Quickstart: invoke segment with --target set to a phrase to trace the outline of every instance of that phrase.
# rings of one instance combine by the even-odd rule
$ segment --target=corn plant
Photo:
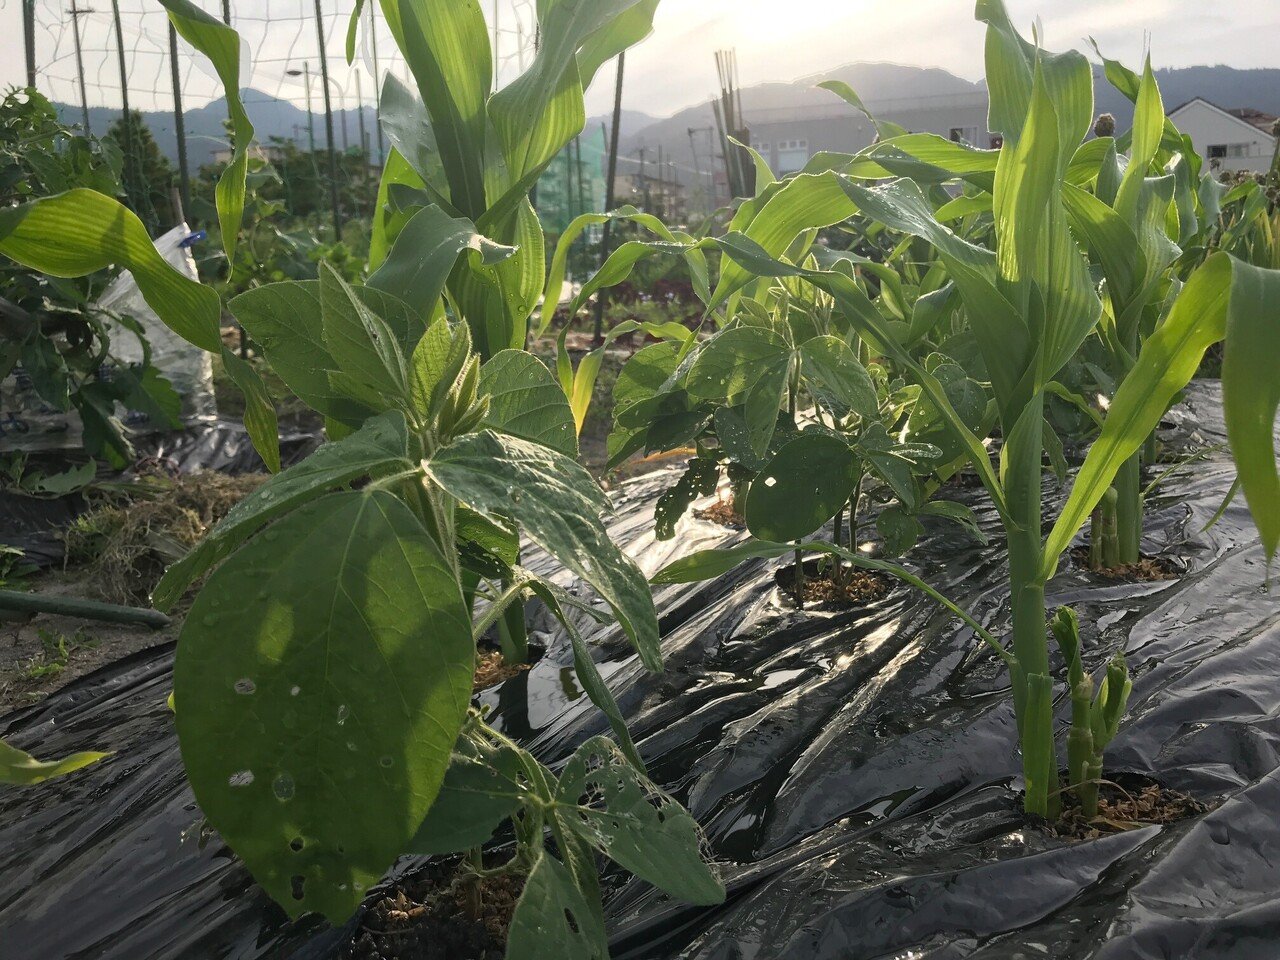
[[[1277,343],[1280,275],[1216,254],[1192,274],[1114,394],[1102,430],[1079,471],[1062,512],[1045,538],[1042,485],[1046,397],[1055,376],[1075,355],[1102,317],[1102,304],[1084,253],[1072,235],[1063,194],[1076,159],[1092,122],[1092,72],[1079,53],[1051,54],[1019,37],[999,0],[979,0],[978,15],[988,25],[987,77],[991,98],[990,127],[1005,137],[1001,150],[958,153],[927,139],[892,138],[833,174],[826,219],[856,213],[933,244],[954,283],[990,376],[1004,442],[998,465],[992,463],[982,437],[968,429],[937,378],[917,360],[859,285],[843,274],[794,265],[757,238],[730,234],[717,244],[746,274],[803,278],[831,294],[850,324],[909,372],[959,443],[964,445],[1003,522],[1009,554],[1012,635],[1007,654],[1026,782],[1025,809],[1031,814],[1052,815],[1058,807],[1058,766],[1053,724],[1045,587],[1065,552],[1126,464],[1143,446],[1173,398],[1194,374],[1208,346],[1227,339],[1224,381],[1228,428],[1242,482],[1269,557],[1280,544],[1280,492],[1271,433],[1280,391],[1258,355]],[[930,197],[915,179],[900,178],[869,189],[853,178],[891,174],[890,165],[931,185],[940,177],[989,186],[994,217],[994,250],[966,241],[942,225]],[[935,161],[952,156],[965,160],[948,175]]]

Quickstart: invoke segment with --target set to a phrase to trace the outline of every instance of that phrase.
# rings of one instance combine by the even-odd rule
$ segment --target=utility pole
[[[342,218],[339,203],[332,105],[329,87],[329,77],[327,65],[326,41],[321,0],[314,1],[325,111],[328,159],[330,179],[330,195],[335,233],[335,242],[342,239]]]
[[[35,0],[23,0],[24,45],[26,61],[27,87],[35,88],[36,76],[35,49]]]
[[[179,192],[181,213],[175,209],[175,220],[181,221],[185,219],[185,211],[190,208],[190,197],[189,170],[184,117],[181,92],[181,73],[179,64],[177,32],[171,21],[169,27],[169,35],[171,70],[174,104],[175,131],[177,142],[180,181]]]
[[[610,139],[610,148],[606,182],[606,194],[605,213],[612,212],[615,202],[616,179],[624,83],[625,59],[625,51],[619,54],[616,76],[615,98]],[[603,343],[603,326],[607,295],[607,288],[597,292],[596,298],[594,332],[594,341],[597,346]],[[604,266],[611,252],[612,220],[606,220],[602,234],[600,258],[600,267]]]
[[[71,7],[70,12],[72,20],[75,56],[77,68],[78,82],[81,96],[84,126],[86,135],[92,135],[87,95],[79,19],[82,13],[77,6],[77,0],[71,0]]]

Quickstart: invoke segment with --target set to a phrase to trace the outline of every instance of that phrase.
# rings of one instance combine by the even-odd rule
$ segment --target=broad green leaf
[[[712,495],[715,491],[719,480],[720,469],[714,460],[695,457],[690,459],[686,470],[677,483],[657,499],[654,516],[656,540],[668,541],[674,538],[678,522],[699,497]]]
[[[153,603],[158,610],[168,611],[180,600],[189,586],[216,564],[228,556],[265,524],[333,490],[363,478],[376,479],[415,467],[409,456],[407,427],[402,413],[393,411],[370,420],[356,432],[341,440],[323,445],[310,458],[276,475],[232,508],[199,545],[167,570],[153,594]]]
[[[243,219],[250,148],[255,137],[255,129],[246,112],[241,97],[241,62],[242,40],[235,30],[187,0],[161,0],[177,32],[194,47],[210,59],[222,83],[231,123],[232,157],[220,177],[215,190],[220,229],[229,264],[234,266],[236,246]]]
[[[721,332],[704,345],[689,374],[688,389],[690,394],[701,399],[724,401],[731,405],[742,400],[759,381],[789,367],[792,359],[792,348],[779,333],[760,327],[733,327]]]
[[[697,824],[687,811],[636,770],[613,742],[601,736],[589,740],[572,755],[561,776],[556,800],[566,808],[560,819],[578,836],[630,872],[680,900],[695,905],[714,905],[724,902],[725,890],[719,879],[701,857],[701,835]]]
[[[882,538],[886,555],[893,557],[901,556],[912,549],[924,531],[923,525],[915,514],[911,513],[901,505],[893,504],[883,509],[878,516],[876,522],[877,529]]]
[[[749,531],[759,539],[772,542],[788,542],[802,539],[818,531],[848,503],[856,484],[857,459],[847,443],[828,434],[802,434],[784,446],[763,469],[750,487],[745,514]]]
[[[155,247],[138,217],[114,199],[88,189],[79,189],[0,211],[0,253],[41,273],[60,278],[82,277],[114,265],[130,270],[147,305],[179,336],[204,350],[221,355],[225,368],[246,397],[245,424],[254,446],[270,470],[280,469],[276,413],[260,377],[249,365],[223,347],[220,334],[221,302],[215,290],[192,280],[169,265]]]
[[[591,655],[590,649],[571,619],[566,614],[566,608],[577,609],[598,620],[601,613],[550,581],[528,573],[530,588],[543,602],[564,627],[570,638],[574,656],[574,670],[589,700],[605,715],[624,754],[635,768],[643,773],[645,766],[634,743],[618,705],[600,673]]]
[[[403,300],[424,316],[431,316],[460,255],[472,250],[484,265],[492,265],[514,254],[514,249],[494,243],[479,234],[470,220],[452,218],[437,206],[432,205],[421,209],[411,217],[395,240],[386,259],[369,278],[367,285]]]
[[[643,577],[636,565],[618,549],[599,518],[612,504],[587,471],[573,460],[548,448],[521,439],[486,431],[460,438],[424,463],[429,476],[460,502],[491,518],[515,516],[525,534],[608,601],[648,670],[659,671],[662,663],[655,609]]]
[[[405,852],[420,855],[441,855],[465,852],[488,842],[500,825],[520,808],[527,798],[527,790],[522,781],[521,761],[515,752],[507,748],[477,743],[466,737],[460,739],[437,797]]]
[[[423,189],[426,183],[394,145],[389,150],[382,174],[372,220],[368,269],[375,272],[385,260],[395,239],[412,214],[394,209],[391,200],[392,190],[398,188]]]
[[[498,353],[481,368],[480,395],[490,398],[489,412],[483,423],[491,429],[543,445],[569,457],[577,458],[578,446],[573,416],[568,399],[552,374],[542,362],[524,351],[508,350]]]
[[[834,336],[824,336],[807,341],[801,346],[802,372],[811,389],[815,390],[826,407],[842,417],[852,412],[866,418],[875,418],[880,411],[874,383],[848,343]]]
[[[1056,571],[1058,560],[1111,486],[1120,467],[1138,451],[1164,415],[1175,396],[1193,377],[1208,347],[1224,338],[1233,304],[1235,277],[1247,269],[1223,253],[1210,258],[1187,282],[1167,318],[1144,344],[1134,368],[1121,384],[1110,405],[1100,436],[1091,448],[1073,486],[1071,494],[1051,532],[1045,548],[1042,576],[1047,581]],[[1258,308],[1257,293],[1265,284],[1252,289],[1250,280],[1241,281],[1241,309]]]
[[[599,906],[591,903],[577,886],[570,871],[547,852],[543,852],[527,879],[509,927],[506,960],[608,960],[608,944]]]
[[[470,619],[449,564],[408,509],[388,493],[343,493],[307,504],[270,528],[218,568],[199,596],[183,628],[174,673],[177,730],[188,777],[204,814],[270,895],[293,916],[318,911],[337,924],[344,921],[412,840],[438,793],[470,704],[475,652]]]
[[[330,373],[330,383],[351,399],[380,410],[409,399],[409,369],[395,332],[385,319],[368,306],[329,264],[321,264],[319,285],[322,325],[325,346],[336,362],[336,369]]]
[[[475,221],[487,207],[484,172],[487,122],[485,105],[492,89],[493,65],[487,25],[478,0],[381,0],[386,21],[415,78],[428,113],[449,188],[452,206]]]
[[[41,761],[0,739],[0,783],[25,786],[39,784],[71,773],[107,758],[111,754],[96,752],[80,752],[57,761]]]

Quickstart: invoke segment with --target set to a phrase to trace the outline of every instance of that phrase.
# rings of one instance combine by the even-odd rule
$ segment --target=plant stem
[[[1123,464],[1117,474],[1114,487],[1118,497],[1116,508],[1116,519],[1119,554],[1119,565],[1135,564],[1140,561],[1140,545],[1143,528],[1143,509],[1140,454],[1136,454]]]
[[[474,847],[467,852],[467,862],[471,869],[465,881],[465,901],[467,913],[472,920],[479,920],[483,915],[483,895],[482,884],[484,867],[482,848]]]

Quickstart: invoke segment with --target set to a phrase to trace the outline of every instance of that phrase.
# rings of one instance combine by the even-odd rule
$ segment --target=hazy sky
[[[737,48],[742,82],[787,81],[861,59],[942,67],[972,80],[982,73],[982,27],[973,20],[973,0],[662,0],[654,35],[629,56],[626,107],[662,116],[706,98],[717,86],[713,54],[716,49]],[[1085,37],[1096,37],[1107,54],[1137,64],[1148,42],[1157,67],[1223,63],[1239,67],[1280,67],[1280,0],[1007,0],[1016,23],[1026,31],[1039,14],[1048,47],[1082,46]],[[311,0],[232,0],[232,7],[255,64],[249,83],[265,92],[303,103],[304,83],[285,74],[308,60],[316,68],[316,25],[307,16]],[[129,57],[131,98],[136,107],[165,109],[171,104],[165,18],[157,0],[120,0]],[[37,0],[39,87],[57,99],[79,103],[68,0]],[[119,77],[108,0],[80,0],[83,45],[90,104],[119,105]],[[0,81],[6,85],[24,81],[20,0],[0,0]],[[503,80],[514,75],[521,36],[528,42],[531,0],[499,0],[499,47],[505,52]],[[340,57],[350,0],[323,0],[332,12],[327,28],[335,88],[348,106],[355,106],[355,81]],[[182,73],[187,105],[199,106],[216,94],[216,83],[190,61]],[[607,66],[587,99],[590,113],[606,112],[611,101],[613,70]],[[392,48],[389,36],[379,36],[383,64]],[[207,10],[220,10],[219,0],[198,0]],[[367,72],[362,86],[366,101],[373,97]],[[494,0],[481,0],[490,12]]]

